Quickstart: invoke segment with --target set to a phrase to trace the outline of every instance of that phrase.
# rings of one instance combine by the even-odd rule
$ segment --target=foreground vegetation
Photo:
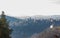
[[[10,29],[9,28],[9,23],[6,18],[6,14],[5,16],[4,12],[3,10],[1,15],[0,22],[0,38],[11,38],[10,33],[11,35],[12,30]]]

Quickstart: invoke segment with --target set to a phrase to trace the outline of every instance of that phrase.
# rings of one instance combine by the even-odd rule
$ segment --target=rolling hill
[[[56,27],[51,28],[53,29],[49,28],[48,28],[42,32],[35,35],[31,35],[33,36],[30,38],[60,38],[60,26]]]
[[[11,29],[12,27],[13,31],[11,35],[12,37],[13,38],[30,38],[32,35],[37,34],[43,31],[47,28],[49,28],[52,23],[55,25],[53,26],[59,26],[60,24],[60,16],[58,15],[59,16],[56,15],[52,16],[35,16],[27,18],[26,17],[22,19],[19,17],[20,18],[14,17],[6,16],[7,21],[11,22],[9,24]],[[53,21],[53,22],[51,22],[51,18]],[[45,17],[46,17],[46,18],[45,19]]]

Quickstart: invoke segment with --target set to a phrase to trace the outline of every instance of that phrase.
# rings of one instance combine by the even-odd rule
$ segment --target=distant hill
[[[13,29],[12,38],[29,38],[33,35],[39,33],[43,31],[47,28],[50,27],[51,23],[52,25],[51,18],[53,20],[53,24],[56,26],[60,26],[60,16],[58,15],[59,16],[54,15],[56,16],[40,16],[36,17],[38,16],[26,17],[28,18],[24,17],[22,20],[22,17],[16,18],[18,17],[14,17],[6,16],[7,21],[11,22],[9,24],[11,29],[12,28]]]

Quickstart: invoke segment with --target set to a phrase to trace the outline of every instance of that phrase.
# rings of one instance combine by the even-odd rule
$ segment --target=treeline
[[[5,16],[4,12],[3,10],[0,18],[0,38],[11,38],[11,35],[10,35],[12,31],[13,30],[9,28],[9,23],[6,18],[6,14]]]

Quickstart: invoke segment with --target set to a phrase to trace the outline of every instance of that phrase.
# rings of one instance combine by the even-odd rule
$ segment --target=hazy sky
[[[60,15],[60,0],[0,0],[0,14],[2,10],[5,11],[6,15],[13,16],[27,16],[40,15]]]

